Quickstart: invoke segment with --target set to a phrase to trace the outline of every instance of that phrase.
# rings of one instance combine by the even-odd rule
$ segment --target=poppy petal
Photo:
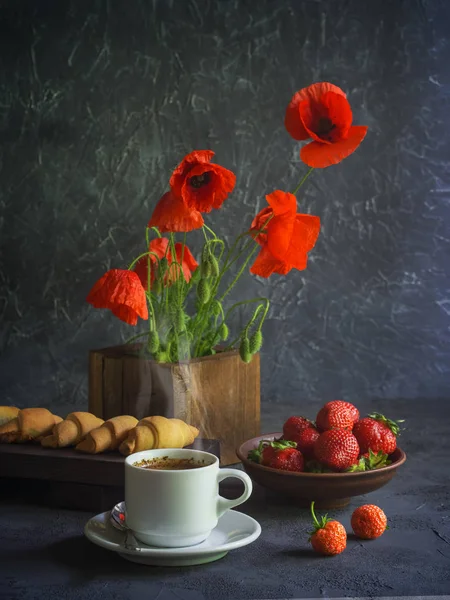
[[[138,320],[136,312],[132,310],[128,307],[124,305],[119,304],[110,306],[110,310],[116,317],[130,325],[135,326]]]
[[[194,165],[201,163],[209,163],[212,159],[215,153],[210,150],[197,150],[199,151],[194,151],[185,156],[181,162],[173,172],[170,181],[170,186],[177,196],[181,196],[181,189],[187,175]]]
[[[176,258],[178,263],[182,264],[183,271],[186,282],[189,282],[191,278],[193,272],[198,268],[198,264],[188,247],[184,245],[184,252],[183,249],[183,244],[178,242],[175,245]]]
[[[188,232],[202,227],[204,223],[202,215],[197,211],[186,206],[182,199],[170,191],[164,194],[157,204],[149,222],[147,227],[157,227],[161,233],[170,232]]]
[[[307,87],[302,89],[297,93],[299,97],[299,101],[302,101],[306,99],[313,102],[320,102],[321,97],[328,92],[332,92],[340,95],[346,98],[346,95],[342,89],[335,85],[328,82],[318,82],[311,85]]]
[[[350,105],[345,97],[340,94],[332,92],[328,92],[322,96],[318,103],[305,100],[300,103],[299,108],[300,116],[303,124],[310,137],[315,140],[326,144],[333,143],[347,136],[352,122],[352,113]]]
[[[117,269],[112,269],[103,275],[95,284],[88,295],[87,300],[90,304],[96,308],[106,308],[110,310],[120,319],[131,325],[136,325],[138,316],[144,319],[148,319],[148,311],[144,289],[138,276],[132,271]]]
[[[293,230],[293,233],[288,251],[289,261],[293,268],[300,270],[306,269],[307,264],[307,254],[314,246],[317,240],[320,230],[320,218],[316,216],[300,214],[297,214]]]
[[[195,150],[188,154],[184,158],[182,162],[195,164],[196,163],[210,163],[215,154],[215,152],[210,150]]]
[[[327,110],[328,117],[338,131],[339,138],[347,137],[349,131],[353,120],[352,110],[350,104],[345,96],[329,91],[322,96],[321,103]]]
[[[296,92],[292,98],[287,108],[285,118],[285,126],[289,134],[296,140],[305,140],[309,138],[311,134],[305,128],[300,116],[299,106],[302,101],[307,100],[314,103],[319,102],[322,95],[328,92],[333,92],[346,97],[344,92],[338,87],[327,82],[313,84]]]
[[[134,267],[134,271],[139,278],[144,289],[148,290],[148,268],[150,263],[150,288],[154,280],[154,260],[151,260],[149,256],[144,256],[138,261]]]
[[[267,242],[267,227],[266,225],[269,219],[273,214],[272,208],[266,207],[259,212],[255,217],[252,222],[250,229],[250,233],[254,232],[261,231],[256,237],[253,236],[255,240],[258,244],[263,245]]]
[[[285,274],[291,270],[290,266],[282,261],[278,260],[272,255],[267,246],[263,246],[260,251],[250,270],[251,273],[258,276],[266,278],[274,273]]]
[[[296,217],[295,212],[291,212],[280,216],[273,217],[268,226],[267,245],[269,250],[274,257],[279,260],[284,261],[288,252],[293,234]]]
[[[279,190],[276,190],[270,194],[266,195],[266,200],[273,210],[274,215],[279,216],[288,213],[296,213],[297,203],[297,199],[293,194]]]
[[[233,190],[235,186],[236,182],[236,175],[231,171],[225,168],[218,165],[213,165],[215,169],[221,180],[221,185],[215,196],[214,201],[213,208],[217,209],[221,207],[222,203]]]
[[[300,157],[302,161],[310,167],[319,168],[324,168],[340,162],[355,151],[365,137],[368,128],[365,126],[352,126],[349,131],[348,137],[334,143],[330,144],[314,141],[304,146],[300,152]]]
[[[296,93],[286,109],[284,125],[287,131],[292,138],[296,140],[305,140],[309,138],[310,134],[306,130],[302,122],[299,109],[300,101],[297,97],[299,93]]]
[[[169,243],[169,239],[162,237],[161,238],[157,237],[151,241],[149,246],[149,250],[157,255],[160,259],[166,256],[170,261],[170,251],[167,250]],[[156,262],[155,256],[150,258]]]
[[[219,208],[227,197],[234,187],[236,179],[235,174],[217,164],[198,164],[189,171],[188,175],[185,179],[181,189],[181,194],[184,202],[189,208],[194,209],[200,212],[208,213],[214,208]]]

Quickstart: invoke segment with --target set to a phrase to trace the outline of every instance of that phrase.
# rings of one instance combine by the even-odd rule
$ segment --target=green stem
[[[161,238],[162,237],[161,233],[160,233],[158,228],[154,226],[151,227],[147,229],[153,230],[156,233],[157,237]]]
[[[209,241],[209,239],[206,233],[206,227],[204,224],[202,227],[202,231],[205,238],[205,242],[208,243]]]
[[[206,225],[204,223],[203,228],[204,228],[212,235],[214,239],[217,239],[217,236],[213,230]]]
[[[148,336],[148,333],[146,332],[138,334],[134,336],[133,336],[126,341],[125,344],[129,344],[136,340],[137,339],[142,338],[140,337]]]
[[[258,297],[248,300],[241,301],[234,304],[227,310],[224,320],[227,320],[232,311],[236,309],[239,306],[252,303],[259,302],[265,303],[267,308],[266,313],[270,304],[268,299],[263,297]]]
[[[184,253],[186,244],[187,234],[188,233],[184,232],[183,237],[182,245],[181,262],[183,265],[184,257]]]
[[[310,175],[314,169],[314,167],[311,167],[308,171],[300,181],[299,183],[292,193],[294,196],[302,186],[307,179]]]
[[[142,258],[149,255],[150,254],[148,250],[147,251],[143,253],[133,260],[131,264],[129,265],[128,270],[132,270],[136,263]]]
[[[256,244],[255,246],[246,259],[235,277],[231,283],[219,299],[219,302],[222,302],[223,300],[233,288],[239,279],[249,262],[255,253],[259,248],[260,247]]]
[[[319,529],[320,527],[320,525],[316,516],[314,510],[315,501],[312,501],[311,506],[311,512],[313,520],[313,522],[316,528]]]

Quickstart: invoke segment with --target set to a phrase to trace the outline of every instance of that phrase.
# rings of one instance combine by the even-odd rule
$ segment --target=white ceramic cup
[[[188,449],[159,449],[139,452],[128,456],[125,461],[125,489],[126,523],[133,531],[136,538],[147,545],[161,547],[178,547],[191,546],[203,542],[217,525],[218,520],[226,511],[243,503],[248,499],[252,491],[252,483],[247,474],[235,469],[219,469],[219,459],[211,453]],[[144,468],[134,465],[139,462],[167,456],[176,459],[192,459],[206,466],[182,470],[169,470]],[[239,498],[232,500],[225,499],[218,494],[218,483],[228,477],[238,478],[244,483],[245,491]]]

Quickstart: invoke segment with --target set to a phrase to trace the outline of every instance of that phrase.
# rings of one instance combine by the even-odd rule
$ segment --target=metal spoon
[[[141,550],[135,537],[132,530],[126,525],[125,508],[124,502],[120,502],[111,510],[110,517],[111,524],[117,529],[125,533],[123,544],[125,549],[140,552]]]

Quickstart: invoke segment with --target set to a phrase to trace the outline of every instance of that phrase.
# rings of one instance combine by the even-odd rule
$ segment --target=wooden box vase
[[[234,450],[246,440],[260,434],[260,355],[255,355],[249,364],[243,363],[237,351],[225,352],[176,364],[161,363],[139,356],[131,346],[118,346],[91,351],[89,357],[89,411],[106,420],[119,414],[129,414],[139,419],[153,415],[179,418],[199,428],[201,437],[220,440],[221,465],[227,465],[239,462]]]

